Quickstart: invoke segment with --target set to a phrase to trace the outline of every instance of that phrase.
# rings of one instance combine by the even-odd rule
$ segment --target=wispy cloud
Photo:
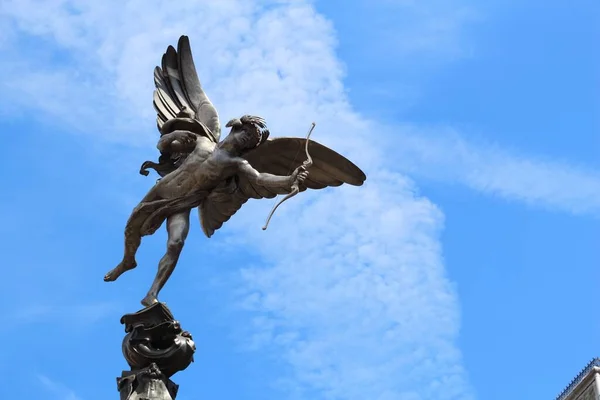
[[[396,149],[396,156],[390,164],[414,176],[446,182],[460,184],[481,192],[510,200],[523,202],[533,206],[577,214],[600,216],[600,171],[562,161],[508,151],[495,144],[489,143],[474,143],[452,129],[424,129],[420,127],[405,126],[400,129],[396,127],[381,127],[383,131],[394,131],[396,135],[387,135],[390,147]]]
[[[275,219],[267,234],[257,231],[257,211],[264,208],[255,203],[233,223],[230,231],[246,239],[246,245],[259,249],[264,265],[243,270],[241,278],[247,288],[240,298],[242,306],[255,313],[251,323],[251,344],[260,348],[267,347],[290,363],[297,370],[294,379],[285,382],[299,392],[312,388],[321,389],[324,398],[357,399],[451,399],[471,397],[460,355],[454,343],[460,325],[455,291],[445,276],[438,236],[443,224],[442,214],[427,199],[415,197],[412,183],[394,174],[381,171],[370,175],[371,180],[365,190],[347,189],[317,195],[306,200],[310,206],[287,205],[285,215]],[[440,385],[446,386],[442,394],[438,391]]]
[[[81,400],[81,398],[72,390],[63,384],[59,382],[52,379],[45,375],[38,374],[37,378],[39,382],[45,389],[49,393],[57,400]]]

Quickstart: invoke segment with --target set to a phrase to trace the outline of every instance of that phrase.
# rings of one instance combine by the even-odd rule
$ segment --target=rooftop
[[[580,372],[570,383],[559,395],[555,400],[563,400],[567,398],[573,391],[577,386],[588,374],[591,371],[596,367],[600,367],[600,358],[593,358]]]

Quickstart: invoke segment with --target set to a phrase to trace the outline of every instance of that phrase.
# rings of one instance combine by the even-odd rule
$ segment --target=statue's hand
[[[197,135],[189,131],[179,130],[163,135],[160,139],[157,147],[161,152],[166,151],[177,151],[175,152],[184,151],[192,151],[195,145],[197,139]]]
[[[197,135],[189,131],[183,131],[179,130],[181,131],[176,131],[168,134],[168,139],[170,143],[177,141],[184,146],[191,145],[195,143],[197,139]]]
[[[186,106],[183,106],[179,112],[175,115],[179,118],[193,118],[195,117],[195,113]]]
[[[292,185],[296,184],[298,185],[304,182],[304,180],[308,177],[308,173],[304,164],[303,164],[295,170],[290,177],[291,183]]]

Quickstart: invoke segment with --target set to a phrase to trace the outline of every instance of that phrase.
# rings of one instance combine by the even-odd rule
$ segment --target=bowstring
[[[302,149],[302,145],[298,146],[298,147],[297,151],[291,163],[287,173],[286,175],[290,175],[294,166],[296,160],[299,154],[301,149]],[[276,197],[273,204],[277,204],[278,201]]]
[[[303,146],[301,143],[298,147],[297,151],[295,155],[288,171],[287,175],[290,175],[294,166],[296,160]]]
[[[280,204],[278,200],[276,198],[274,206],[272,208],[266,223],[265,226],[261,229],[266,230],[266,229],[271,218],[273,214],[276,209]],[[288,171],[287,175],[290,175],[293,167],[300,151],[303,147],[301,143],[295,155]],[[314,128],[315,123],[313,122],[306,138],[305,148],[307,149],[308,148],[308,144],[309,138],[311,133]],[[290,194],[292,193],[291,191]]]
[[[292,169],[298,156],[300,152],[303,148],[302,144],[300,144],[295,155],[288,171],[287,175],[290,175],[292,171]],[[311,129],[310,127],[309,132],[305,140],[306,140],[305,146],[303,147],[307,148],[308,146],[308,142],[313,129],[314,129],[314,121],[311,125]]]

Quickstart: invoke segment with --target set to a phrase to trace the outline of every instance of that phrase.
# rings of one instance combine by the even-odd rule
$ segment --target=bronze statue
[[[142,302],[145,307],[157,302],[157,296],[175,268],[189,230],[190,209],[197,207],[202,228],[207,237],[211,237],[248,199],[272,198],[285,193],[287,198],[307,189],[320,189],[345,183],[357,186],[364,184],[366,176],[357,166],[336,152],[308,138],[281,138],[269,139],[269,131],[263,118],[247,115],[229,121],[225,126],[231,129],[227,137],[220,142],[221,130],[217,111],[202,89],[193,60],[188,37],[183,35],[179,40],[177,51],[170,45],[162,58],[162,67],[156,67],[154,73],[155,87],[153,104],[157,112],[157,125],[161,136],[157,146],[161,154],[158,163],[147,161],[141,166],[140,173],[148,176],[148,168],[154,169],[161,177],[132,212],[125,229],[125,248],[123,260],[104,277],[104,281],[114,281],[123,273],[136,267],[135,256],[143,236],[152,234],[166,221],[168,236],[167,251],[159,263],[158,272],[150,289]],[[298,159],[304,151],[308,159],[302,163]]]

